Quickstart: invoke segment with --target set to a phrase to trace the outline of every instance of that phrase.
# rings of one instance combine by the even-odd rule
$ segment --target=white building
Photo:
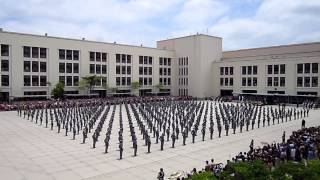
[[[320,89],[318,84],[320,55],[320,43],[311,43],[281,46],[222,52],[222,38],[201,34],[165,40],[157,42],[157,48],[153,48],[92,41],[81,39],[73,39],[17,33],[0,30],[1,70],[0,96],[1,100],[20,97],[49,96],[51,90],[59,81],[64,83],[66,94],[86,94],[86,90],[79,88],[79,82],[82,77],[95,74],[102,77],[93,89],[94,93],[98,93],[102,96],[106,95],[107,87],[113,89],[118,93],[132,93],[131,83],[135,81],[140,82],[139,95],[146,95],[160,91],[155,86],[159,84],[165,85],[161,92],[177,96],[186,96],[203,97],[238,94],[249,94],[266,95],[275,93],[293,96],[302,95],[320,96]]]

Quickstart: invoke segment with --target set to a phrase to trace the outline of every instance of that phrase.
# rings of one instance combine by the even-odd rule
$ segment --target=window
[[[32,72],[39,72],[39,62],[37,61],[32,61]]]
[[[281,64],[280,67],[280,74],[285,74],[285,64]]]
[[[130,86],[131,84],[131,77],[127,77],[127,85]]]
[[[31,57],[31,53],[30,50],[31,52],[30,47],[25,46],[24,45],[23,50],[24,57],[29,58]]]
[[[164,80],[164,85],[167,85],[167,79],[166,78],[162,79]]]
[[[312,77],[312,87],[318,87],[318,77]]]
[[[97,64],[96,65],[96,74],[101,74],[101,65]]]
[[[163,84],[163,79],[161,78],[159,78],[159,83],[162,84]],[[180,82],[179,84],[181,84]],[[179,80],[180,80],[180,79],[179,78]]]
[[[168,68],[168,76],[171,76],[171,68]],[[188,70],[188,69],[187,69]],[[188,71],[187,72],[188,72]]]
[[[268,77],[267,82],[267,86],[270,86],[268,87],[272,86],[272,80],[273,78],[272,77]],[[271,67],[272,67],[272,66],[271,65]]]
[[[24,61],[24,72],[30,72],[31,70],[31,66],[30,61]]]
[[[47,49],[45,48],[40,48],[40,58],[45,58],[43,59],[47,58]]]
[[[139,64],[143,64],[143,56],[139,56]]]
[[[74,76],[73,79],[74,86],[78,86],[79,84],[79,77],[78,76]]]
[[[253,77],[252,80],[253,78],[253,86],[257,86],[257,77]]]
[[[280,77],[280,85],[281,87],[285,87],[285,77]]]
[[[29,75],[24,75],[24,86],[31,86],[31,79]]]
[[[268,73],[268,74],[272,74],[272,68],[273,66],[272,65],[268,65],[268,69],[267,67],[268,71],[267,69]]]
[[[9,45],[6,45],[2,44],[1,47],[1,56],[9,56]]]
[[[224,82],[226,87],[227,86],[229,85],[229,79],[227,78],[223,79],[226,81]]]
[[[96,61],[100,62],[101,60],[101,53],[100,52],[96,52]]]
[[[242,75],[246,75],[246,66],[242,66]]]
[[[127,66],[127,74],[130,75],[131,73],[131,66]]]
[[[106,62],[107,58],[107,53],[102,53],[102,62]]]
[[[66,86],[72,86],[72,76],[67,76],[66,79]]]
[[[7,60],[1,60],[1,71],[9,71],[9,61]]]
[[[119,86],[120,86],[120,77],[116,77],[116,85]]]
[[[304,77],[304,87],[310,87],[310,77]]]
[[[72,63],[66,63],[66,73],[72,73]]]
[[[39,76],[32,76],[32,86],[39,86]]]
[[[279,74],[279,65],[274,65],[274,74]]]
[[[116,63],[120,63],[120,54],[116,54]]]
[[[95,82],[95,86],[101,86],[101,80],[100,79]]]
[[[277,86],[275,87],[279,86],[279,78],[278,77],[274,77],[274,86]]]
[[[120,74],[120,66],[118,64],[116,67],[116,74]]]
[[[168,58],[168,66],[171,66],[171,58]]]
[[[148,75],[148,67],[144,67],[144,75]]]
[[[163,65],[163,58],[161,56],[159,59],[159,65]],[[180,58],[179,61],[180,62]],[[180,63],[178,64],[180,65]]]
[[[233,67],[230,67],[230,75],[233,75]]]
[[[312,73],[318,73],[318,63],[312,63]]]
[[[107,72],[107,66],[106,65],[102,65],[102,74],[106,74]]]
[[[171,78],[168,78],[168,85],[171,85]]]
[[[163,69],[161,67],[159,70],[159,74],[162,75],[163,75]]]
[[[122,59],[122,63],[126,63],[126,55],[124,54],[121,55]]]
[[[148,79],[146,78],[144,78],[144,85],[148,85]]]
[[[247,77],[247,86],[252,86],[252,80],[250,76],[248,79]]]
[[[102,77],[101,80],[102,78],[102,86],[106,87],[107,81],[106,77]]]
[[[9,86],[9,75],[1,75],[1,86]]]
[[[126,74],[126,66],[122,66],[121,69],[121,74]]]
[[[225,75],[229,75],[229,70],[228,69],[230,68],[226,67],[225,68]]]
[[[253,66],[253,74],[256,75],[257,73],[257,66]]]
[[[79,51],[78,50],[74,50],[73,53],[73,60],[79,60]]]
[[[59,59],[64,60],[65,58],[65,50],[63,49],[59,49]]]
[[[224,78],[220,78],[220,86],[223,86],[224,82]]]
[[[166,77],[167,73],[167,68],[163,68],[163,72],[164,71],[163,73]]]
[[[163,65],[167,65],[167,58],[164,58]]]
[[[139,67],[139,75],[143,75],[143,67]]]
[[[65,63],[59,63],[59,73],[65,73]]]
[[[303,73],[303,64],[297,64],[297,73],[299,74]]]
[[[127,63],[130,64],[131,64],[131,55],[127,55]]]
[[[144,56],[144,64],[148,64],[148,56]]]
[[[139,85],[142,86],[143,84],[143,78],[141,77],[139,77]]]
[[[65,85],[65,76],[59,76],[59,82]]]
[[[68,60],[72,60],[72,50],[66,50],[66,59]]]
[[[93,52],[88,53],[90,54],[90,58],[89,56],[90,61],[95,61],[95,53]]]
[[[46,62],[40,62],[40,72],[47,72],[47,69]]]
[[[246,74],[251,75],[252,73],[252,66],[248,66],[247,69],[248,67],[248,73]]]
[[[79,73],[79,64],[77,63],[73,63],[73,73]]]
[[[304,66],[304,73],[310,73],[310,63],[305,63]]]
[[[126,85],[126,77],[122,77],[121,80],[121,85],[124,86]]]
[[[246,86],[246,78],[242,78],[242,86]]]
[[[302,87],[303,82],[303,78],[301,77],[297,77],[297,87]]]
[[[90,73],[93,74],[95,73],[95,65],[94,64],[90,64]]]
[[[152,67],[147,68],[149,69],[149,75],[152,75]]]
[[[47,80],[46,76],[40,76],[40,86],[46,86],[47,82]]]
[[[37,47],[32,47],[32,58],[39,58],[39,48]]]

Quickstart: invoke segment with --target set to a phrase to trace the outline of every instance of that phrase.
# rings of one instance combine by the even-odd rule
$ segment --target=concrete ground
[[[229,131],[229,136],[224,135],[220,138],[217,137],[217,130],[215,130],[215,135],[212,141],[206,134],[206,139],[203,143],[199,132],[195,144],[191,143],[191,137],[187,138],[187,146],[182,146],[181,135],[176,144],[176,148],[171,148],[171,142],[165,142],[164,151],[160,151],[160,144],[154,144],[154,140],[152,137],[151,154],[146,153],[148,148],[143,145],[142,136],[138,133],[139,144],[138,145],[138,156],[134,158],[129,135],[130,133],[124,107],[122,112],[124,116],[124,157],[120,161],[117,140],[117,133],[119,125],[119,108],[117,108],[109,150],[109,154],[104,154],[104,148],[103,137],[100,137],[97,148],[92,149],[91,134],[88,136],[90,140],[85,144],[81,144],[82,139],[82,135],[77,136],[76,140],[72,140],[71,132],[66,138],[63,132],[58,134],[56,130],[52,131],[48,128],[39,125],[22,118],[18,117],[16,112],[0,112],[0,175],[1,179],[19,180],[20,179],[36,180],[57,179],[90,179],[94,180],[113,179],[156,179],[158,170],[163,167],[167,178],[172,173],[179,171],[189,172],[195,167],[199,170],[205,166],[205,161],[214,158],[216,162],[220,162],[225,163],[227,159],[230,159],[240,151],[248,151],[250,140],[254,138],[256,146],[261,146],[261,142],[267,142],[280,141],[283,131],[286,131],[287,136],[293,131],[299,129],[301,125],[301,119],[264,127],[256,128],[247,132],[239,133],[238,128],[236,135]],[[320,110],[311,110],[309,118],[306,118],[306,127],[320,125]],[[102,132],[106,132],[107,121]]]

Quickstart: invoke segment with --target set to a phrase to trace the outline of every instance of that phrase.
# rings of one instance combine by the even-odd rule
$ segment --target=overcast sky
[[[157,40],[193,34],[198,32],[222,37],[224,50],[266,46],[304,42],[320,41],[320,0],[0,0],[0,27],[7,31],[13,31],[40,34],[48,33],[49,35],[76,38],[86,37],[86,39],[110,42],[116,42],[135,45],[155,46]]]

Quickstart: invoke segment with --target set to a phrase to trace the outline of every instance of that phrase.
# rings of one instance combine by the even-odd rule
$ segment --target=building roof
[[[167,41],[179,39],[191,37],[200,36],[205,36],[209,37],[223,39],[220,37],[215,36],[204,34],[194,34],[192,35],[184,36],[172,38],[167,39],[163,40],[158,40],[157,42]]]
[[[271,55],[287,54],[302,53],[319,52],[320,50],[320,42],[311,42],[309,43],[291,44],[287,45],[283,45],[266,47],[253,48],[247,49],[243,49],[228,51],[224,51],[223,54],[223,59],[233,58],[248,57],[260,56]]]

